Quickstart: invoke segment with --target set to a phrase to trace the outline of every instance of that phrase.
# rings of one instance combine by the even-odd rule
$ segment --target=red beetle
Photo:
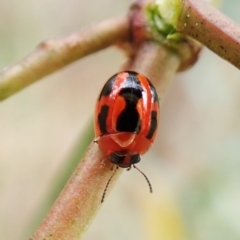
[[[112,76],[105,84],[100,94],[96,105],[95,114],[95,142],[98,143],[100,149],[108,156],[110,161],[120,167],[129,169],[140,161],[140,156],[147,152],[154,141],[156,136],[158,125],[160,111],[159,108],[159,102],[157,93],[151,82],[144,75],[131,71],[123,71]],[[151,192],[151,186],[146,176],[143,174],[149,183]]]

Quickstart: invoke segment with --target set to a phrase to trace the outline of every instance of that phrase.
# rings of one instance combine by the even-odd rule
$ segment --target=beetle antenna
[[[112,179],[119,167],[117,166],[111,177],[109,179],[106,185],[102,196],[101,203],[103,203],[105,198],[106,193],[109,185]]]
[[[138,168],[134,165],[132,166],[136,169],[143,175],[147,182],[149,187],[150,193],[152,193],[153,192],[151,183],[150,182],[146,175]]]

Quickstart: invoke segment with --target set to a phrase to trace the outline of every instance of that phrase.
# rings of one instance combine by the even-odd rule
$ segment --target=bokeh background
[[[240,240],[240,71],[208,50],[204,49],[196,65],[189,70],[176,76],[162,104],[160,130],[155,144],[149,153],[144,156],[138,167],[147,174],[153,186],[154,194],[150,195],[146,183],[142,176],[135,170],[124,173],[105,201],[99,213],[83,238],[85,240],[103,239],[160,240]],[[68,166],[68,162],[80,147],[88,138],[85,131],[91,123],[96,98],[105,81],[121,67],[125,60],[123,54],[113,47],[85,58],[45,78],[2,102],[0,106],[0,239],[13,240],[26,240],[35,230],[49,205],[49,198],[61,182],[63,173]],[[131,0],[100,0],[96,1],[78,0],[0,0],[0,69],[17,62],[29,53],[43,40],[65,36],[99,21],[124,14],[130,5]],[[222,1],[221,10],[235,21],[240,22],[240,0],[226,0]]]

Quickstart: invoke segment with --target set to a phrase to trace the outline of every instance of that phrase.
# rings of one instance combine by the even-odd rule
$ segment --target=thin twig
[[[98,51],[122,41],[122,42],[129,41],[129,32],[130,34],[128,16],[106,20],[83,30],[77,33],[74,33],[67,37],[62,39],[50,40],[44,42],[39,45],[36,50],[16,65],[6,68],[0,73],[0,101],[10,96],[18,91],[51,73],[62,68],[68,64],[90,54]]]

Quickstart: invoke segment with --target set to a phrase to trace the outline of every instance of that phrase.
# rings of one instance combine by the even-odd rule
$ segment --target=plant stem
[[[47,191],[45,198],[42,200],[41,205],[32,215],[30,219],[28,228],[23,234],[22,239],[27,239],[39,225],[61,192],[69,178],[77,167],[79,163],[79,159],[83,157],[88,146],[92,141],[94,135],[93,130],[93,121],[90,120],[86,126],[84,130],[79,133],[79,136],[76,142],[72,148],[70,156],[68,156],[64,164],[61,168],[57,175],[53,180],[53,184]]]
[[[49,74],[54,72],[75,61],[85,56],[95,52],[122,41],[126,41],[129,40],[129,32],[130,34],[128,16],[123,16],[123,17],[106,20],[81,31],[81,32],[72,34],[66,38],[46,41],[40,44],[37,49],[19,63],[10,67],[4,69],[0,74],[0,100],[2,100]]]
[[[148,77],[154,85],[157,91],[160,101],[164,97],[165,93],[169,86],[181,63],[181,57],[177,53],[162,45],[157,44],[153,42],[145,42],[141,47],[131,67],[132,69],[140,72]]]
[[[55,240],[59,239],[63,240],[67,239],[72,240],[79,239],[88,226],[93,217],[96,213],[101,204],[101,196],[108,180],[112,176],[111,165],[112,165],[107,158],[103,156],[102,152],[100,152],[96,143],[91,143],[85,155],[57,200],[35,234],[31,238],[32,240],[41,239],[49,240],[50,239]],[[115,178],[121,173],[121,169],[118,170]]]
[[[110,169],[112,165],[109,161],[108,157],[104,157],[102,152],[98,148],[97,144],[91,143],[85,155],[81,161],[59,197],[36,232],[31,238],[31,240],[55,240],[59,239],[64,240],[72,240],[79,239],[87,228],[101,206],[101,198],[107,182],[113,173]],[[162,98],[173,76],[176,72],[180,64],[180,58],[167,48],[158,45],[152,42],[146,42],[140,49],[132,65],[132,69],[136,70],[147,75],[160,91],[160,97]],[[123,171],[119,169],[111,182],[111,187]]]
[[[179,32],[186,34],[194,38],[203,44],[223,58],[231,63],[235,66],[240,69],[240,26],[227,17],[219,11],[204,1],[200,0],[183,0],[182,3],[183,7],[176,27]]]

